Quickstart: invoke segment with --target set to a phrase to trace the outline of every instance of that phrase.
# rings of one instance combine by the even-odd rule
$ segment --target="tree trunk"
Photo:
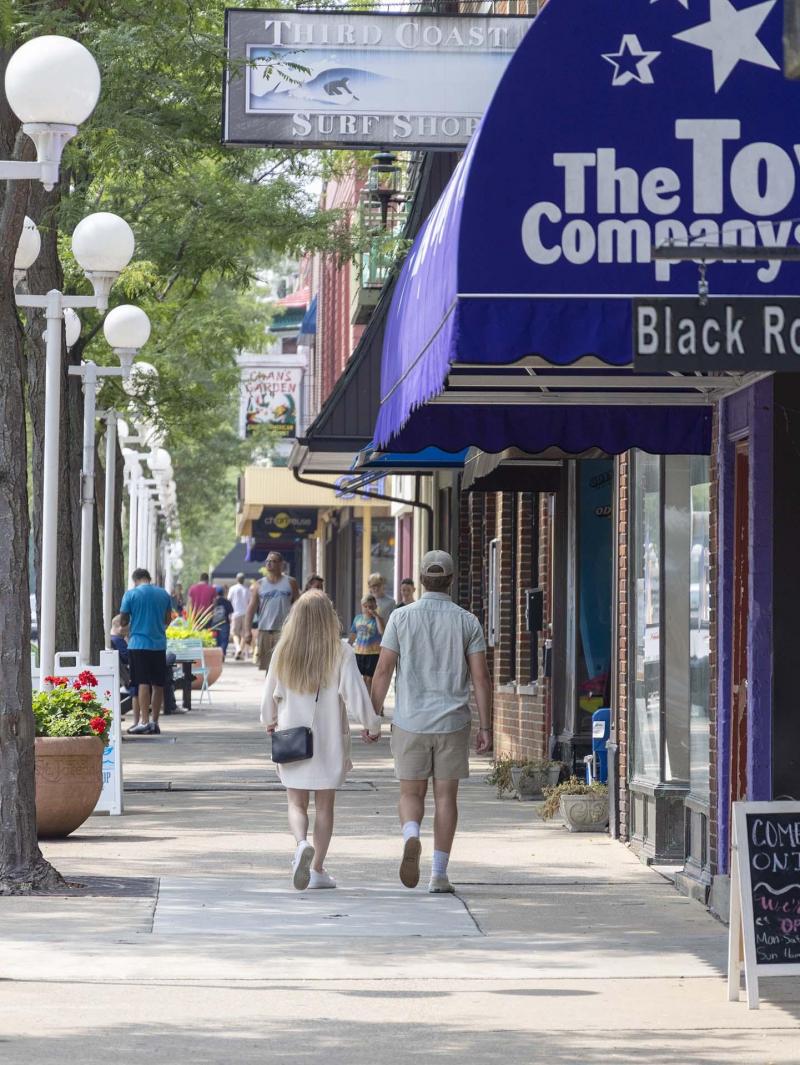
[[[13,260],[22,227],[29,189],[26,182],[9,182],[2,191],[0,218],[0,894],[16,894],[50,890],[64,884],[57,871],[45,861],[38,846],[35,813],[34,720],[31,707],[29,566],[29,531],[23,340],[13,294]],[[4,100],[0,100],[0,153],[7,159],[17,143],[17,157],[30,152],[29,145],[16,140],[17,125]],[[0,77],[4,76],[8,53],[0,50]]]

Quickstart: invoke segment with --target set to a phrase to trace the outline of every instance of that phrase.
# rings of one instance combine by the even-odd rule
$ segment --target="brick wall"
[[[628,615],[629,559],[628,555],[629,489],[632,466],[631,457],[628,453],[617,457],[617,512],[616,517],[617,539],[617,612],[618,656],[616,706],[616,727],[619,752],[618,792],[619,832],[621,839],[629,839],[629,798],[627,786],[629,758],[628,733],[628,650],[629,646]]]
[[[495,648],[488,651],[489,666],[494,682],[494,752],[519,758],[546,755],[549,732],[549,684],[541,676],[543,645],[539,646],[539,679],[535,686],[531,684],[530,645],[525,626],[525,590],[543,583],[545,587],[545,619],[550,619],[551,597],[549,583],[549,510],[546,496],[541,496],[538,508],[534,511],[534,496],[530,493],[489,493],[474,492],[463,495],[460,505],[459,545],[461,557],[457,592],[461,605],[475,613],[485,628],[488,618],[489,542],[497,537],[500,541],[499,633]],[[516,621],[516,656],[511,652],[515,617]],[[513,534],[517,550],[512,551],[511,542]],[[535,519],[539,521],[538,536],[535,527]]]
[[[717,762],[717,716],[718,696],[717,689],[718,667],[717,626],[717,607],[719,544],[718,538],[719,508],[718,445],[719,439],[719,408],[716,404],[713,411],[710,475],[709,542],[709,573],[710,595],[709,632],[709,777],[710,799],[709,824],[709,848],[710,870],[712,877],[719,872],[718,863],[718,785]]]

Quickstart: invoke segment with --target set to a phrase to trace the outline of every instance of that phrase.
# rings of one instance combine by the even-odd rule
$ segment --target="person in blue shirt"
[[[129,730],[132,734],[160,734],[159,718],[163,703],[167,669],[166,654],[166,629],[172,618],[171,598],[166,590],[151,583],[151,575],[146,569],[138,568],[132,574],[133,588],[128,590],[123,597],[120,609],[121,623],[129,627],[128,651],[132,684],[137,685],[140,722]]]

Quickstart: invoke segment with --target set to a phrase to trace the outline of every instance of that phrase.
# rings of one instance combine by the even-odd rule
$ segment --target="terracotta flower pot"
[[[37,737],[35,743],[36,808],[38,838],[64,838],[74,831],[92,814],[102,789],[102,765],[103,743],[93,736],[71,737]]]
[[[209,668],[208,683],[209,686],[213,685],[222,673],[224,661],[221,647],[206,647],[204,650],[205,665]],[[199,676],[192,684],[193,690],[199,690],[203,684]]]
[[[560,799],[560,806],[559,811],[568,829],[574,832],[605,831],[609,820],[608,797],[588,794],[561,794]]]

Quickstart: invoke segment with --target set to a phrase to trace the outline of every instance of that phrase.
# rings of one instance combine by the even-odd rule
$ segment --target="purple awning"
[[[384,338],[380,407],[374,438],[382,450],[479,445],[463,425],[476,411],[499,410],[489,434],[502,448],[523,443],[501,439],[504,429],[528,419],[537,423],[534,436],[548,447],[599,435],[586,427],[601,421],[609,453],[649,442],[650,452],[708,450],[709,411],[718,397],[687,373],[683,396],[654,379],[648,393],[606,406],[603,393],[617,388],[620,370],[632,361],[631,299],[636,296],[697,296],[698,272],[694,263],[653,263],[653,246],[727,243],[800,244],[800,229],[785,221],[800,214],[800,176],[796,175],[794,118],[800,108],[800,85],[781,77],[781,4],[764,10],[757,41],[774,64],[741,59],[721,73],[719,55],[695,42],[695,31],[707,18],[684,4],[609,5],[607,0],[550,0],[514,54],[481,124],[442,197],[408,255],[397,284]],[[560,405],[552,389],[541,404],[536,382],[527,396],[519,385],[512,416],[504,397],[491,397],[495,367],[563,367],[562,380],[576,363],[608,376],[609,384],[596,383],[596,394]],[[790,296],[800,284],[800,266],[739,261],[715,265],[708,271],[712,295]],[[448,405],[454,368],[473,372],[473,391],[487,397],[478,406]],[[441,397],[432,415],[420,413],[434,397]]]

